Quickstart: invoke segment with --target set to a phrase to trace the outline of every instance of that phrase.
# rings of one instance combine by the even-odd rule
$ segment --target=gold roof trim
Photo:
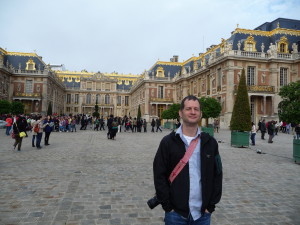
[[[39,56],[35,53],[30,53],[16,52],[8,52],[5,54],[9,55],[20,56],[30,56],[37,57]]]
[[[7,54],[7,51],[1,48],[0,47],[0,51],[4,53],[5,54]]]
[[[282,34],[296,36],[300,36],[300,30],[295,30],[291,29],[281,28],[280,27],[270,31],[252,30],[246,29],[236,28],[233,34],[239,33],[243,34],[247,34],[261,36],[265,36],[269,37],[274,35],[277,34]]]

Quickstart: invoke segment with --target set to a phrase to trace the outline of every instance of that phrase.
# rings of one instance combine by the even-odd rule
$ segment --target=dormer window
[[[244,51],[254,52],[258,51],[256,49],[256,41],[255,41],[253,36],[251,35],[245,40],[244,45]]]
[[[26,63],[26,70],[35,70],[35,62],[30,58]]]
[[[156,77],[164,77],[165,75],[164,76],[164,71],[163,67],[158,67],[157,70]]]
[[[278,51],[281,53],[288,53],[288,39],[284,36],[282,37],[281,37],[279,42],[278,43]]]

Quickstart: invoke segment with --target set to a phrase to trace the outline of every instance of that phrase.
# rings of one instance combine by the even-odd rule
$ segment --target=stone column
[[[263,96],[263,106],[264,112],[263,113],[265,117],[267,115],[266,106],[266,96]]]

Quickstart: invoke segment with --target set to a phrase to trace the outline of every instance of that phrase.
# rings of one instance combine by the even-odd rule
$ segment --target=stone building
[[[238,27],[231,33],[227,39],[221,39],[220,43],[210,46],[205,52],[181,62],[175,54],[169,61],[158,61],[148,70],[139,75],[111,73],[99,73],[66,71],[58,66],[51,67],[46,65],[39,56],[34,53],[14,53],[0,49],[0,99],[18,100],[23,102],[26,106],[26,112],[45,112],[49,101],[53,106],[53,112],[69,114],[92,114],[96,101],[99,106],[99,111],[101,115],[129,116],[136,117],[139,105],[141,107],[142,117],[148,121],[161,116],[162,111],[166,109],[173,103],[179,103],[186,95],[191,94],[198,97],[207,96],[215,98],[221,103],[222,111],[219,119],[221,127],[228,128],[230,123],[237,87],[242,69],[245,69],[251,110],[252,119],[256,124],[261,118],[278,120],[278,103],[282,100],[278,94],[281,87],[295,81],[300,80],[300,20],[279,18],[271,22],[267,22],[254,29],[243,29]]]
[[[31,53],[9,52],[1,48],[0,49],[0,99],[20,101],[25,105],[25,114],[34,113],[46,113],[50,103],[52,106],[52,112],[60,114],[64,112],[64,102],[65,88],[63,84],[43,61],[42,58],[35,53]]]

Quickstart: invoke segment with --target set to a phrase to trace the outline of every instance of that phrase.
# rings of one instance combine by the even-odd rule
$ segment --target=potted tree
[[[98,117],[100,116],[98,103],[98,99],[96,99],[96,104],[95,105],[93,115],[92,113],[93,117],[99,118]]]
[[[250,106],[246,84],[245,74],[245,70],[243,68],[239,83],[235,101],[231,119],[230,123],[231,137],[231,146],[238,147],[249,147],[249,137],[251,129],[251,119]]]
[[[289,123],[292,122],[296,123],[299,127],[300,121],[300,100],[299,102],[300,96],[300,81],[296,81],[298,82],[292,82],[288,85],[284,86],[280,89],[279,94],[282,98],[282,100],[279,104],[278,106],[279,112],[279,117],[281,121],[285,121]],[[293,145],[293,157],[295,162],[300,162],[300,139],[295,138],[294,136]]]
[[[221,105],[215,98],[207,97],[204,97],[200,98],[200,99],[202,115],[202,118],[205,118],[205,126],[206,127],[202,126],[202,131],[208,133],[212,136],[214,136],[214,128],[211,124],[211,126],[208,125],[208,119],[211,118],[215,118],[219,117],[220,114],[222,109]]]

